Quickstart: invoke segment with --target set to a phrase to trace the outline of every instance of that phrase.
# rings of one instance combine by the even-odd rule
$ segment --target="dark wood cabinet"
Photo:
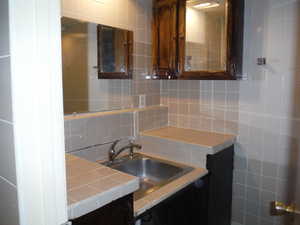
[[[234,146],[232,146],[216,154],[207,156],[207,168],[209,172],[208,181],[208,194],[207,215],[208,225],[231,225],[232,194],[233,170]]]
[[[153,59],[154,79],[168,79],[213,80],[235,80],[242,76],[244,27],[244,0],[225,0],[220,7],[223,13],[214,24],[206,21],[198,23],[204,27],[195,32],[193,29],[197,28],[197,20],[191,19],[187,12],[200,10],[196,6],[189,3],[198,1],[176,0],[154,0],[154,4],[153,13],[154,17],[153,21]],[[213,28],[215,24],[219,24],[220,17],[225,18],[218,29]],[[214,11],[210,9],[205,9],[204,13],[213,15]],[[195,37],[201,39],[198,43]],[[216,30],[207,34],[212,29]],[[210,18],[215,18],[211,15]]]
[[[133,195],[131,194],[124,197],[114,201],[98,209],[79,218],[73,220],[72,223],[74,225],[133,225]]]
[[[176,74],[176,66],[178,61],[177,34],[177,30],[178,0],[154,0],[154,7],[153,38],[153,52],[154,72],[155,70],[154,78],[158,78],[167,79],[175,78]]]

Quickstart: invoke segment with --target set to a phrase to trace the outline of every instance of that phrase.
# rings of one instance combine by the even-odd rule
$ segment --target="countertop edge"
[[[177,179],[145,197],[138,200],[134,202],[134,216],[136,217],[140,215],[153,207],[166,199],[172,195],[186,187],[192,183],[208,174],[208,170],[201,168],[194,168],[194,170]]]
[[[120,185],[101,193],[92,196],[79,202],[74,203],[68,206],[69,216],[68,214],[68,219],[72,220],[80,217],[100,208],[112,202],[129,194],[134,192],[139,189],[139,180],[140,179],[136,178],[124,184],[120,184]]]
[[[191,145],[195,145],[200,147],[204,150],[211,151],[210,154],[214,154],[219,152],[225,148],[226,148],[235,143],[237,137],[233,137],[225,141],[224,142],[214,146],[208,146],[206,145],[193,142],[189,142],[184,140],[181,140],[169,137],[165,137],[157,135],[153,135],[145,133],[146,132],[142,132],[141,131],[140,136],[145,137],[151,137],[163,139],[176,142],[179,143],[183,143]]]

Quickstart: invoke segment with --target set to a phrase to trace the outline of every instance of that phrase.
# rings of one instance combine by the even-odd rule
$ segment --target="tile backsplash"
[[[138,111],[138,116],[137,120],[138,122],[138,132],[142,132],[142,131],[154,129],[164,127],[168,125],[168,107],[162,106],[158,106],[156,107],[152,107],[148,109],[144,110]]]
[[[112,142],[117,139],[132,137],[134,133],[133,120],[133,113],[124,113],[120,114],[109,115],[69,120],[65,121],[66,150],[66,151],[71,152],[92,147],[98,145]]]
[[[80,116],[68,117],[65,121],[65,138],[66,152],[74,154],[92,161],[102,160],[107,159],[107,153],[112,142],[116,140],[122,140],[120,146],[127,144],[128,139],[134,139],[138,138],[138,133],[146,129],[153,129],[167,126],[168,122],[168,108],[161,106],[155,106],[153,107],[149,107],[142,109],[134,109],[128,112],[112,113],[103,113],[99,115]]]
[[[139,139],[139,143],[143,145],[142,152],[143,152],[160,156],[164,158],[193,166],[202,168],[206,168],[206,156],[211,152],[202,149],[197,145],[185,143],[186,142],[177,142],[172,140],[164,139],[158,137],[146,136],[141,136]]]

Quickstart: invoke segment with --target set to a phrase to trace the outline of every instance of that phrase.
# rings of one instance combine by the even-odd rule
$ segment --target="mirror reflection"
[[[227,50],[227,0],[191,0],[187,1],[186,14],[186,32],[185,55],[185,71],[222,71],[226,70]]]
[[[69,18],[62,17],[62,51],[63,73],[63,82],[64,110],[65,114],[113,110],[129,107],[132,102],[131,97],[131,81],[126,79],[130,78],[129,74],[131,69],[130,64],[132,55],[130,53],[129,46],[132,41],[132,32],[124,30]]]
[[[122,72],[126,72],[125,63],[125,47],[127,44],[127,33],[122,30],[106,26],[98,25],[99,45],[99,61],[100,71],[106,73]]]

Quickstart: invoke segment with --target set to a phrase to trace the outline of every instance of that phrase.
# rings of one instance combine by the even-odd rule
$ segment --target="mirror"
[[[154,73],[152,79],[171,79],[194,80],[236,80],[242,78],[243,68],[244,17],[244,0],[154,0],[153,11],[153,69]]]
[[[228,22],[227,9],[227,0],[211,1],[192,0],[187,2],[186,9],[186,31],[185,54],[185,71],[226,71],[227,47],[227,26]]]
[[[125,78],[131,76],[132,71],[131,67],[132,57],[132,42],[133,36],[132,38],[133,33],[132,32],[102,25],[97,25],[98,39],[98,59],[99,79],[104,78],[110,78],[114,77],[119,76],[120,79]]]
[[[63,83],[64,105],[64,114],[113,110],[130,107],[132,103],[131,96],[131,84],[130,79],[132,75],[132,60],[133,32],[70,18],[65,17],[61,18],[62,42]]]

